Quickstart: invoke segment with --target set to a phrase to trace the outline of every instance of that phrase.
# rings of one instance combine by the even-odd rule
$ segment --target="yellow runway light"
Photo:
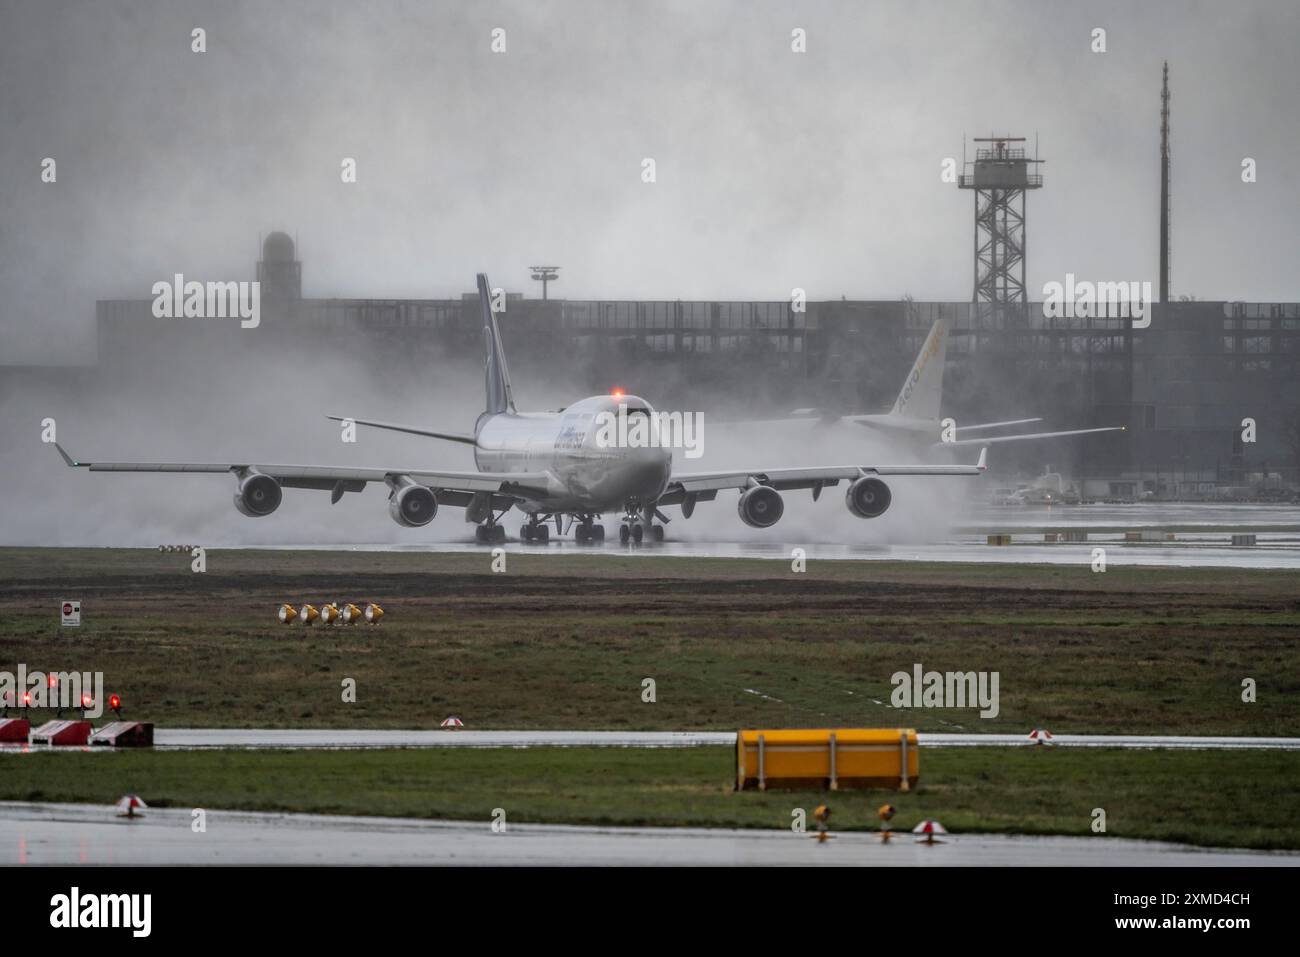
[[[814,812],[814,816],[817,823],[817,832],[815,836],[818,843],[823,843],[829,839],[828,824],[831,813],[830,809],[827,805],[823,804],[817,807]]]

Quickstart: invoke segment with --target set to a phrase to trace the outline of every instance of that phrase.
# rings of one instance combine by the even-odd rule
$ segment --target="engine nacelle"
[[[422,527],[432,521],[437,511],[437,501],[434,492],[427,487],[410,482],[395,490],[390,497],[389,506],[390,516],[400,525],[407,527]]]
[[[890,507],[892,496],[889,487],[879,478],[864,476],[852,482],[846,491],[846,504],[850,512],[858,518],[868,519],[879,517]]]
[[[784,507],[781,495],[774,488],[758,485],[748,489],[741,494],[738,504],[738,512],[741,519],[750,527],[765,528],[772,526],[782,517]]]
[[[261,517],[271,514],[280,505],[282,498],[282,490],[278,481],[271,476],[261,473],[252,473],[241,480],[234,498],[234,503],[238,511],[249,517]]]

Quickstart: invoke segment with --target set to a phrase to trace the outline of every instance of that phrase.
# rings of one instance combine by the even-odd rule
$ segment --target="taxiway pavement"
[[[1300,853],[1205,849],[1103,836],[1031,837],[992,835],[951,835],[940,845],[917,844],[911,834],[900,834],[886,845],[870,832],[838,833],[824,843],[789,830],[618,828],[517,824],[506,819],[504,832],[493,830],[491,821],[442,821],[207,810],[204,833],[194,832],[192,809],[150,809],[137,819],[118,818],[110,805],[0,803],[0,863],[7,865],[314,865],[616,866],[654,865],[921,866],[1299,866]]]

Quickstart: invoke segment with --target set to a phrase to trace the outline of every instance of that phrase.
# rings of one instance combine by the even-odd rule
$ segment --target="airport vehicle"
[[[1018,488],[1002,487],[993,489],[989,498],[989,505],[1000,507],[1010,507],[1023,506],[1025,502],[1024,488]]]
[[[737,489],[739,519],[754,528],[774,526],[784,511],[782,491],[807,489],[816,500],[824,488],[847,482],[845,505],[858,518],[876,518],[888,509],[892,496],[886,476],[977,476],[986,469],[986,449],[975,465],[841,465],[680,473],[673,471],[671,450],[660,443],[608,445],[597,426],[602,416],[645,417],[651,439],[657,414],[643,398],[620,393],[587,397],[557,412],[517,412],[487,276],[477,276],[486,357],[485,374],[486,403],[470,434],[346,417],[355,424],[472,445],[477,471],[463,472],[424,468],[361,468],[240,462],[206,463],[82,462],[55,444],[67,465],[101,472],[230,473],[236,478],[235,507],[246,516],[263,518],[280,507],[283,488],[330,490],[332,503],[375,482],[389,488],[389,514],[400,526],[427,526],[441,506],[464,507],[466,520],[477,525],[476,539],[484,544],[505,541],[502,518],[513,507],[528,516],[520,532],[523,541],[547,541],[551,519],[562,534],[566,517],[578,542],[603,542],[602,514],[621,512],[620,541],[663,540],[664,507],[677,505],[688,518],[698,502],[714,500],[720,490]]]

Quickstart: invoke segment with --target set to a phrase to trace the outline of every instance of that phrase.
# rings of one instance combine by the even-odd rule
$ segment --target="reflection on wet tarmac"
[[[116,818],[111,806],[0,803],[0,865],[141,864],[347,865],[352,864],[582,866],[661,865],[1004,866],[1042,865],[1071,866],[1300,866],[1300,853],[1213,850],[1109,837],[1028,837],[968,834],[950,835],[943,844],[919,845],[909,836],[883,845],[873,834],[844,832],[823,844],[788,830],[753,830],[586,827],[510,824],[504,832],[494,832],[490,821],[441,821],[207,810],[205,833],[192,832],[190,809],[151,809],[137,819]]]

